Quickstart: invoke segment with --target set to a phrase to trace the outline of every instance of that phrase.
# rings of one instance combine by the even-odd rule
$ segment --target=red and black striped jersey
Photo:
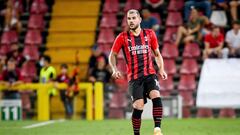
[[[135,36],[130,32],[123,32],[118,35],[115,40],[112,49],[113,52],[118,53],[122,49],[126,61],[127,67],[128,77],[128,81],[137,79],[143,76],[146,76],[152,74],[156,74],[152,58],[152,50],[158,49],[158,43],[157,38],[154,31],[150,29],[142,29],[139,35],[140,36]]]

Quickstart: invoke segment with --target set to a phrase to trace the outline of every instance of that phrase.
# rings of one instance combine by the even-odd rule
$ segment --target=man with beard
[[[165,73],[163,59],[161,55],[159,50],[158,43],[156,35],[154,31],[150,29],[143,29],[139,26],[142,20],[138,11],[134,9],[132,9],[127,12],[127,23],[130,29],[128,32],[123,32],[119,34],[115,40],[109,56],[109,63],[113,72],[112,76],[116,79],[122,78],[122,74],[117,68],[117,55],[121,49],[122,49],[126,62],[127,66],[129,93],[130,91],[133,102],[132,125],[133,127],[134,135],[140,135],[141,119],[141,115],[143,111],[144,105],[149,97],[152,101],[153,105],[154,133],[154,135],[162,135],[161,129],[162,111],[162,104],[160,96],[160,89],[158,80],[157,73],[161,76],[162,79],[167,79],[167,74]],[[155,71],[153,63],[152,55],[152,51],[153,51],[157,65],[159,69],[158,72]]]

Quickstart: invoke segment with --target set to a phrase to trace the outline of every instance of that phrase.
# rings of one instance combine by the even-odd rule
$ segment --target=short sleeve
[[[121,34],[117,36],[113,44],[112,48],[112,52],[119,53],[120,50],[123,44],[123,39],[124,41],[123,36],[122,34]]]
[[[220,34],[220,42],[224,42],[224,35],[222,34]]]
[[[210,38],[209,35],[206,35],[204,41],[206,42],[210,42]]]
[[[158,49],[158,41],[155,33],[152,29],[150,32],[151,40],[151,46],[152,50],[154,50]]]

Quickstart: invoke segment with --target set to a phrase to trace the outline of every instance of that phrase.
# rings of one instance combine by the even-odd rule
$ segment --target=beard
[[[130,30],[135,31],[139,26],[139,25],[138,23],[135,27],[131,28],[129,27]]]

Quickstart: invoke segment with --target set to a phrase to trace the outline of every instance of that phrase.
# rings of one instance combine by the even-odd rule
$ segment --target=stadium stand
[[[79,67],[81,72],[80,77],[84,81],[86,78],[88,67],[88,62],[91,52],[90,48],[93,44],[97,43],[99,47],[105,54],[109,54],[113,42],[117,34],[123,30],[127,30],[126,17],[124,15],[127,10],[132,8],[139,9],[143,8],[146,3],[142,0],[83,0],[79,1],[75,0],[56,0],[53,6],[48,4],[48,0],[33,0],[30,11],[24,12],[20,18],[23,23],[23,30],[19,35],[16,30],[4,31],[1,36],[1,40],[0,55],[6,55],[11,49],[10,44],[20,42],[23,51],[23,55],[27,57],[29,61],[23,64],[21,71],[25,82],[31,82],[37,78],[37,69],[36,64],[42,54],[46,54],[52,57],[52,65],[56,68],[58,74],[61,63],[67,63],[71,72],[76,67],[76,54],[80,54],[78,61],[80,63]],[[202,117],[211,117],[215,116],[212,109],[201,108],[199,109],[195,107],[196,94],[196,90],[198,83],[202,64],[201,53],[203,48],[202,43],[193,43],[180,46],[179,48],[173,44],[176,39],[176,34],[179,26],[184,24],[182,11],[183,13],[184,0],[171,0],[167,2],[167,12],[164,12],[165,16],[162,16],[158,13],[152,13],[158,20],[161,28],[159,38],[158,36],[162,55],[165,61],[165,67],[169,77],[167,81],[159,80],[161,87],[161,96],[180,95],[183,97],[183,117],[189,117],[193,116]],[[122,53],[118,59],[118,67],[125,75],[124,79],[115,80],[115,86],[106,99],[107,105],[105,109],[105,115],[110,118],[124,118],[126,110],[130,108],[128,103],[131,99],[127,95],[127,89],[126,68]],[[51,110],[52,118],[60,118],[64,117],[64,109],[59,95],[51,99]],[[83,98],[85,93],[81,93],[76,99],[76,113],[81,115],[84,111],[84,100]],[[219,111],[219,117],[236,117],[235,109],[223,109]],[[23,101],[26,105],[25,110],[31,111],[31,104],[29,100],[30,91],[25,93],[21,93]]]
[[[78,53],[82,56],[78,59],[81,75],[81,79],[85,79],[86,76],[88,60],[91,54],[90,46],[94,45],[95,33],[97,26],[98,16],[100,5],[100,1],[96,0],[89,1],[61,0],[56,0],[54,6],[53,5],[52,19],[50,23],[49,34],[46,46],[49,49],[44,53],[51,56],[53,65],[57,68],[58,72],[61,64],[64,63],[68,64],[71,72],[76,62],[76,54]],[[58,115],[55,117],[62,117],[60,114],[64,114],[63,108],[55,107],[53,113]],[[58,104],[58,105],[63,104],[59,101],[59,97],[54,97],[52,100],[51,106]],[[78,113],[82,112],[84,108],[79,108],[77,112]],[[83,104],[83,100],[79,99],[80,103],[78,104]],[[90,13],[87,9],[92,9]],[[67,9],[69,10],[62,10]]]

